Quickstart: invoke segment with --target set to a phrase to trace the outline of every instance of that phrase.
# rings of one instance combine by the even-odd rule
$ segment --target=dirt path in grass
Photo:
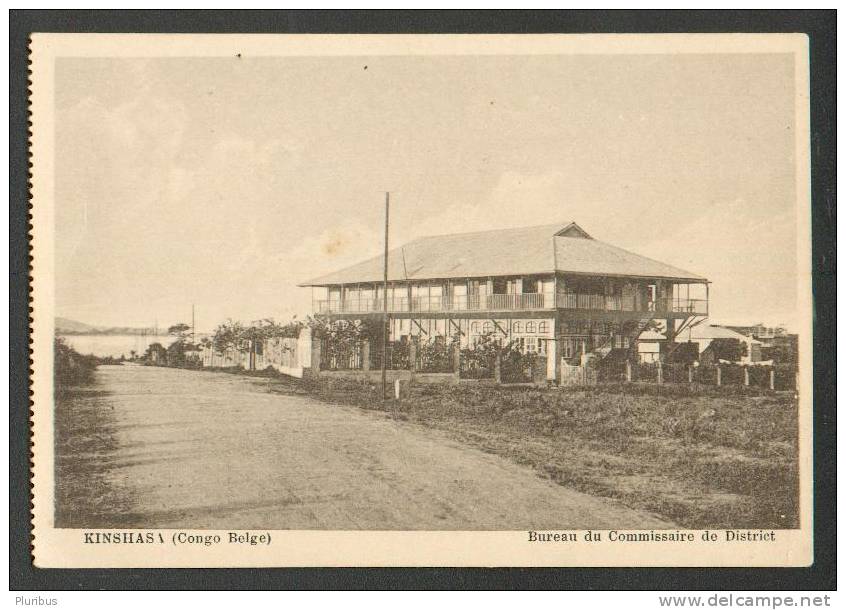
[[[658,528],[672,525],[652,515],[628,509],[612,501],[573,491],[538,477],[531,469],[452,441],[439,432],[355,408],[326,404],[304,396],[268,393],[263,381],[225,374],[146,367],[115,366],[98,368],[96,386],[57,405],[57,525],[64,527],[154,527],[236,529],[355,529],[498,530],[616,528]]]

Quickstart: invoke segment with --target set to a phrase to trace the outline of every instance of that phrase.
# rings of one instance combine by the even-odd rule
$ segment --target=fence
[[[477,380],[488,379],[492,380],[495,378],[496,358],[495,354],[487,350],[469,348],[461,349],[460,356],[460,378],[465,379],[473,379]]]
[[[365,358],[363,353],[365,342],[345,343],[333,342],[325,338],[321,340],[320,365],[320,370],[363,370]],[[367,359],[369,363],[369,353]]]
[[[623,361],[600,361],[596,369],[599,382],[615,383],[624,382],[665,383],[682,384],[693,383],[703,385],[734,387],[742,386],[776,390],[796,390],[796,369],[789,365],[763,366],[732,364],[706,365],[694,366],[678,363],[635,363]],[[562,377],[568,375],[572,378],[566,383],[571,386],[581,373],[573,370],[581,367],[566,367],[562,364]]]
[[[570,365],[562,362],[559,374],[559,384],[563,386],[584,385],[595,385],[598,380],[598,370],[587,366]]]
[[[451,373],[455,371],[455,358],[459,357],[457,347],[452,344],[442,340],[435,339],[433,340],[420,342],[416,345],[414,363],[414,370],[425,373]]]
[[[410,342],[406,341],[394,341],[388,343],[386,347],[386,369],[391,370],[408,370],[410,359]],[[373,370],[381,369],[382,361],[382,352],[381,345],[371,345],[369,349],[370,363],[370,369]]]
[[[515,350],[512,350],[503,355],[500,359],[500,380],[504,383],[543,383],[546,379],[546,356],[532,352],[525,354]]]
[[[248,368],[249,362],[249,354],[248,350],[240,350],[232,347],[221,350],[217,350],[210,346],[202,346],[200,352],[200,357],[204,368],[232,368],[239,367]]]
[[[283,373],[296,377],[302,377],[305,368],[311,367],[311,332],[307,329],[303,329],[298,338],[280,337],[245,343],[240,349],[231,347],[220,351],[209,345],[201,346],[200,357],[204,368],[232,368],[239,367],[249,370],[264,370],[271,367]]]
[[[753,387],[780,391],[796,389],[796,369],[789,365],[763,366],[728,364],[691,366],[683,364],[635,363],[624,362],[612,368],[599,366],[600,380],[608,382],[629,381],[635,382],[684,384],[689,383],[704,385],[732,387]]]

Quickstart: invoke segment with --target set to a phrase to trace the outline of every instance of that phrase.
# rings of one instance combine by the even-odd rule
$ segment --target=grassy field
[[[304,391],[323,400],[390,412],[394,417],[445,431],[460,441],[535,469],[539,475],[574,489],[616,499],[633,508],[648,510],[687,528],[798,528],[797,402],[792,394],[671,386],[624,385],[566,389],[513,388],[475,385],[443,386],[411,386],[400,401],[382,402],[375,384],[324,378],[312,382],[273,381],[271,391]]]

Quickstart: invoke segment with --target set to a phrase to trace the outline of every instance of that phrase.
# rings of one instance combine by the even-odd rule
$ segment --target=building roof
[[[751,338],[725,327],[706,324],[699,324],[683,332],[680,337],[684,339],[697,340],[730,339],[735,339],[747,343],[760,344],[760,341]]]
[[[570,223],[425,237],[389,251],[389,280],[394,281],[518,275],[552,274],[557,271],[566,273],[674,279],[705,282],[705,278],[689,272],[596,240],[575,223]],[[383,256],[378,256],[360,263],[304,282],[300,286],[320,286],[383,281]]]

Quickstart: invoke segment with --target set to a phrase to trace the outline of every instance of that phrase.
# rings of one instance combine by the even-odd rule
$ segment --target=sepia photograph
[[[723,37],[577,36],[239,36],[43,35],[33,38],[34,261],[36,550],[48,565],[348,565],[510,565],[504,549],[519,546],[514,564],[803,565],[810,560],[810,205],[808,195],[807,38],[797,35]],[[452,557],[435,557],[434,533],[465,542]],[[244,550],[264,546],[294,555],[276,561]],[[375,541],[373,555],[361,560],[363,540]]]

